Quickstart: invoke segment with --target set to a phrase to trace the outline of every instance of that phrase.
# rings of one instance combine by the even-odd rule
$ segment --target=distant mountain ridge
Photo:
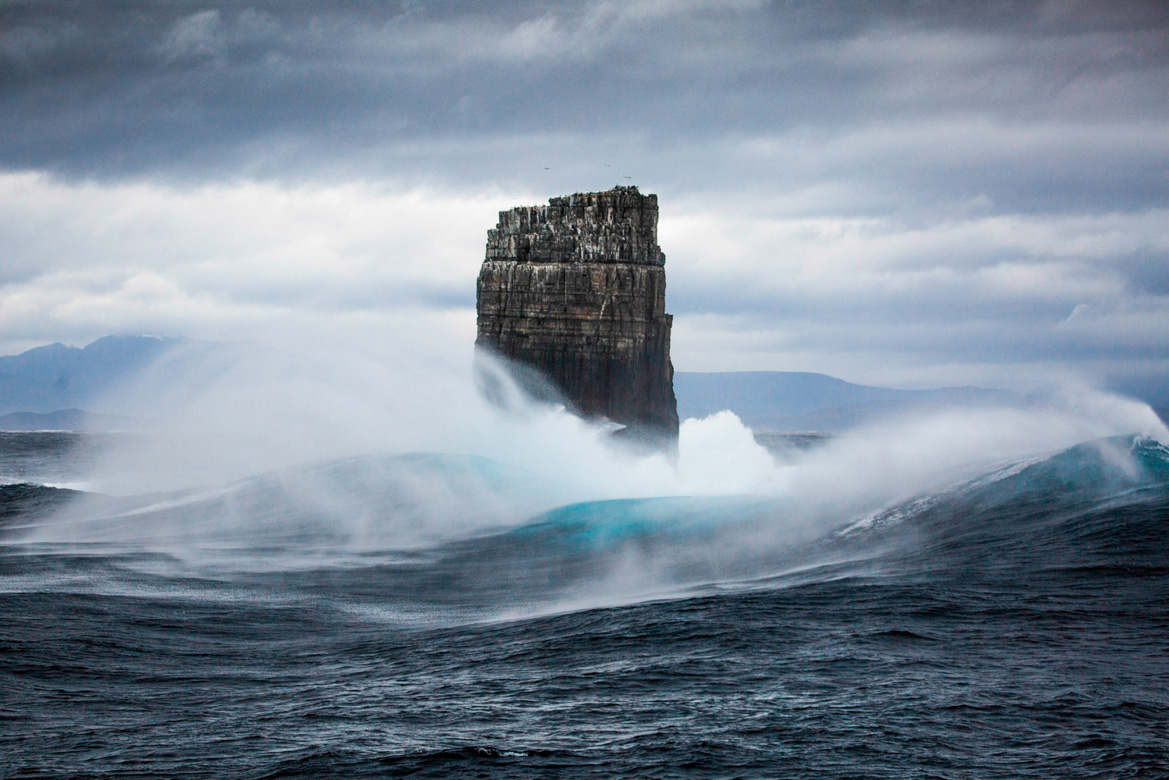
[[[18,355],[0,357],[0,430],[124,430],[136,428],[135,415],[149,413],[123,398],[115,405],[116,391],[147,369],[153,369],[149,391],[185,390],[194,378],[218,375],[241,358],[263,354],[255,344],[211,342],[144,336],[108,336],[80,349],[59,344],[35,348]],[[728,408],[755,431],[839,431],[891,415],[925,409],[1024,404],[1028,398],[1009,391],[972,387],[908,390],[859,385],[822,374],[799,372],[676,372],[673,379],[680,418],[701,418]],[[1169,414],[1166,409],[1157,409],[1164,420]],[[149,395],[139,395],[138,401],[149,400]]]
[[[83,348],[72,347],[57,343],[29,350],[19,355],[0,357],[0,414],[15,412],[47,413],[90,407],[103,395],[177,346],[189,344],[189,340],[143,336],[108,336],[97,340]]]
[[[832,431],[848,429],[890,415],[926,409],[1020,404],[1025,397],[1009,391],[971,387],[954,387],[924,390],[907,390],[859,385],[822,374],[801,372],[728,372],[706,373],[676,372],[674,379],[680,417],[701,418],[725,409],[731,410],[750,428],[765,431]]]

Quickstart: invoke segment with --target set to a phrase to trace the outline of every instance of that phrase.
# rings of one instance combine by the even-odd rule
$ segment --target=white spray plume
[[[242,349],[228,358],[174,354],[119,392],[152,420],[153,430],[108,453],[92,480],[97,490],[123,495],[182,489],[213,489],[263,473],[330,459],[411,452],[480,456],[515,477],[504,492],[462,472],[439,478],[424,469],[363,470],[355,493],[303,469],[268,478],[279,483],[287,517],[311,517],[332,525],[343,543],[382,549],[400,548],[527,522],[535,513],[578,501],[644,497],[758,495],[787,502],[783,522],[810,532],[899,500],[935,490],[1005,462],[1056,451],[1083,441],[1116,434],[1141,433],[1169,442],[1165,427],[1147,405],[1080,388],[1044,407],[963,409],[903,417],[840,435],[821,446],[777,462],[731,411],[682,422],[677,457],[632,452],[613,445],[607,427],[582,421],[559,406],[514,401],[506,410],[488,403],[474,387],[469,349],[465,362],[436,363],[403,339],[374,339],[355,349],[352,339],[321,339],[309,349]],[[282,519],[246,502],[226,509],[212,522],[150,535],[123,515],[116,532],[138,541],[160,538],[198,544],[201,532],[220,539],[226,531],[242,539],[279,536]],[[361,502],[386,502],[377,480],[392,481],[408,498],[389,508],[363,507]],[[77,532],[58,525],[57,537]],[[157,524],[165,506],[149,515]],[[515,490],[516,479],[531,489]]]

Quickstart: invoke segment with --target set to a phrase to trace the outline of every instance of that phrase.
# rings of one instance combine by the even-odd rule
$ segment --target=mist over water
[[[392,344],[380,350],[354,349],[358,336],[344,331],[310,348],[300,342],[285,350],[253,345],[193,357],[178,349],[98,405],[104,408],[137,413],[151,432],[136,445],[113,448],[95,470],[95,490],[120,494],[210,486],[297,464],[372,453],[429,452],[476,455],[534,471],[558,484],[579,488],[591,498],[788,492],[848,451],[856,455],[847,467],[858,484],[915,491],[950,472],[1066,447],[1081,441],[1124,433],[1164,436],[1165,426],[1147,405],[1083,387],[1069,387],[1044,403],[1020,408],[967,408],[899,417],[836,437],[826,453],[815,452],[793,464],[777,465],[732,413],[724,412],[702,420],[684,420],[677,460],[622,449],[608,440],[608,426],[583,422],[557,406],[528,402],[513,385],[503,407],[486,401],[472,377],[470,352],[439,363],[423,350]],[[791,466],[809,473],[792,481]]]
[[[353,340],[340,339],[317,349],[292,352],[250,347],[234,355],[172,355],[106,400],[106,408],[135,407],[151,424],[148,433],[118,438],[105,448],[85,483],[93,492],[125,497],[116,507],[79,500],[28,533],[26,542],[95,545],[95,549],[153,551],[183,567],[206,565],[218,572],[380,565],[396,552],[444,549],[463,540],[551,523],[590,529],[574,542],[595,549],[599,540],[642,535],[653,543],[616,545],[580,567],[571,598],[561,589],[528,596],[574,606],[628,602],[728,578],[751,579],[810,563],[788,557],[788,552],[883,509],[934,494],[1004,466],[1041,458],[1085,441],[1132,433],[1168,440],[1164,426],[1146,405],[1082,388],[1044,406],[1021,408],[967,408],[902,417],[832,437],[815,447],[774,455],[730,411],[682,422],[677,455],[634,450],[609,437],[609,426],[580,420],[559,405],[531,402],[510,382],[504,369],[481,356],[507,396],[489,403],[477,387],[469,365],[437,365],[408,350],[388,354],[342,347]]]

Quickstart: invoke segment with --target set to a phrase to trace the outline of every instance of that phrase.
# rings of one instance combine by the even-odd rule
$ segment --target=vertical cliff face
[[[613,190],[553,198],[547,206],[521,207],[500,213],[498,226],[488,232],[487,251],[477,285],[478,345],[547,376],[579,414],[603,418],[625,425],[630,436],[668,440],[677,437],[678,421],[669,351],[672,316],[665,313],[665,258],[657,243],[657,197],[640,193],[636,187],[618,187]]]

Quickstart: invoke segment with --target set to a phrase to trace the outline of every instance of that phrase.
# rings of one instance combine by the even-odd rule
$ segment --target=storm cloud
[[[499,207],[632,182],[662,198],[661,243],[668,256],[669,306],[676,313],[675,363],[682,370],[751,369],[818,370],[852,380],[901,384],[1024,383],[1067,374],[1169,401],[1169,10],[1158,2],[827,3],[638,0],[620,3],[420,3],[0,2],[0,351],[56,340],[82,341],[116,329],[226,338],[289,318],[396,317],[408,310],[450,322],[452,340],[473,339],[473,285],[484,237]]]

